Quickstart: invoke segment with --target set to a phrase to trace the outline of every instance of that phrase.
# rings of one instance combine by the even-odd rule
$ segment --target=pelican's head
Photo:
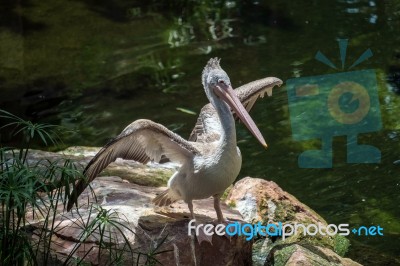
[[[262,135],[252,119],[241,103],[237,96],[232,88],[231,83],[229,77],[225,71],[221,68],[219,63],[221,59],[215,58],[211,58],[208,62],[203,71],[202,76],[202,82],[207,96],[212,105],[217,109],[217,104],[222,104],[218,99],[224,102],[236,113],[239,118],[246,126],[249,130],[257,139],[264,147],[268,147]]]

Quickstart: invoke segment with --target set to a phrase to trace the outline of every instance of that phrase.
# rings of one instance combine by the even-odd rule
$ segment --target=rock
[[[153,163],[149,163],[150,167],[133,161],[118,159],[109,165],[99,176],[120,176],[132,183],[148,186],[165,186],[170,177],[175,171],[178,165],[170,163],[161,164]],[[72,156],[75,158],[90,159],[96,155],[100,148],[92,147],[75,146],[67,148],[67,149],[58,153],[65,155],[66,156]]]
[[[112,231],[113,239],[107,241],[111,244],[122,247],[125,243],[124,238],[128,239],[133,249],[144,254],[150,254],[152,250],[159,243],[164,242],[158,251],[169,250],[172,251],[153,256],[164,265],[247,265],[251,259],[251,243],[239,237],[228,238],[214,235],[212,246],[204,241],[200,246],[195,238],[188,236],[188,223],[190,215],[186,205],[182,202],[174,203],[171,207],[156,208],[151,204],[151,200],[154,196],[165,188],[155,188],[128,183],[117,177],[98,177],[92,182],[92,187],[103,209],[115,214],[114,219],[132,230],[121,227],[117,230]],[[85,202],[90,202],[94,200],[89,192],[85,191],[79,199],[80,205],[79,211],[75,210],[71,213],[65,213],[57,218],[58,229],[52,243],[54,252],[59,256],[66,257],[78,242],[82,242],[83,224],[90,217],[98,216],[98,211],[90,208]],[[82,258],[88,249],[93,249],[84,260],[96,265],[103,263],[97,256],[100,234],[98,230],[82,243],[75,254]],[[216,219],[212,198],[194,202],[195,213],[201,222],[210,223]],[[228,219],[241,220],[239,213],[223,206],[223,212]],[[136,263],[136,257],[129,258],[124,263]],[[141,265],[145,263],[146,257],[142,256]]]
[[[243,215],[245,221],[249,223],[266,222],[270,221],[295,222],[320,223],[326,224],[325,220],[309,207],[299,201],[292,195],[284,191],[274,182],[256,178],[246,177],[237,182],[231,190],[227,197],[226,201],[228,205],[233,206]]]
[[[118,160],[101,173],[108,175],[97,178],[90,184],[94,194],[88,189],[78,198],[79,208],[66,214],[63,204],[59,204],[54,219],[46,220],[45,216],[49,211],[38,213],[28,213],[27,218],[33,229],[33,241],[39,244],[51,228],[51,258],[54,264],[86,262],[94,265],[119,264],[125,265],[139,264],[190,265],[317,265],[360,265],[348,259],[341,258],[337,253],[343,254],[348,246],[348,240],[343,237],[331,236],[305,236],[300,232],[284,239],[277,237],[260,237],[252,241],[246,241],[244,237],[229,237],[213,235],[212,245],[204,242],[200,245],[193,236],[188,235],[189,212],[186,204],[180,201],[163,208],[153,206],[151,200],[166,187],[160,187],[164,185],[176,166],[152,164],[144,166],[131,161]],[[230,190],[226,198],[226,203],[238,210],[233,210],[223,203],[222,208],[227,219],[251,223],[302,223],[307,225],[313,223],[327,225],[326,221],[311,209],[283,190],[274,182],[247,177],[237,182]],[[95,148],[75,147],[62,152],[54,153],[34,151],[28,156],[28,160],[33,163],[44,159],[61,161],[68,159],[75,162],[81,171],[97,151]],[[213,199],[193,201],[195,213],[199,223],[211,223],[217,218],[213,206]],[[53,221],[54,227],[50,228]]]
[[[328,248],[319,247],[317,246],[293,244],[294,245],[279,246],[275,246],[271,251],[266,261],[265,262],[264,266],[280,266],[278,265],[293,266],[301,265],[304,266],[315,266],[313,265],[326,266],[340,265],[347,266],[361,266],[361,264],[355,262],[350,259],[341,257]]]
[[[273,224],[278,228],[280,222],[282,225],[289,224],[293,225],[297,223],[307,226],[311,224],[320,225],[324,227],[328,225],[326,221],[314,211],[304,204],[300,202],[292,195],[284,191],[275,182],[255,178],[247,177],[238,181],[230,191],[226,199],[227,204],[237,209],[248,223],[259,223],[264,225]],[[341,258],[339,255],[343,256],[349,245],[349,241],[344,237],[338,234],[331,236],[326,234],[304,235],[302,228],[298,232],[285,238],[278,236],[256,239],[253,245],[253,261],[254,265],[296,265],[323,265],[360,265],[352,260]],[[313,262],[320,261],[326,264],[313,263]]]
[[[78,146],[72,146],[56,153],[61,154],[67,156],[79,157],[83,158],[88,157],[94,157],[98,152],[101,148],[99,147]]]
[[[119,172],[121,177],[115,176],[108,176],[98,177],[90,184],[101,208],[91,204],[97,202],[88,188],[78,199],[79,208],[69,213],[64,212],[63,205],[59,205],[54,223],[56,229],[51,239],[52,258],[60,263],[76,261],[82,260],[93,265],[107,265],[122,261],[123,265],[135,265],[138,260],[140,265],[157,261],[165,265],[251,265],[251,243],[240,237],[213,236],[212,244],[203,241],[200,246],[195,237],[188,235],[188,224],[190,215],[187,205],[182,201],[175,203],[168,207],[155,207],[151,202],[157,193],[163,191],[165,187],[144,186],[126,181],[126,171],[133,177],[129,181],[136,182],[135,176],[139,173],[144,176],[143,172],[148,173],[157,173],[161,170],[164,176],[173,170],[161,167],[140,166],[132,162],[120,161],[115,164],[126,170]],[[217,219],[213,205],[213,198],[193,202],[196,217],[200,223],[211,223]],[[27,218],[34,229],[33,240],[38,244],[43,234],[44,220],[42,215],[28,213]],[[34,160],[41,158],[51,159],[63,156],[84,164],[88,159],[81,155],[42,153],[36,150],[29,159]],[[241,221],[242,218],[238,211],[232,210],[222,203],[222,209],[226,218]],[[133,256],[127,245],[133,250]],[[153,178],[150,174],[147,178]]]
[[[132,161],[118,159],[111,164],[98,175],[101,176],[119,176],[132,183],[148,186],[158,187],[161,186],[165,186],[169,178],[175,171],[175,169],[179,166],[171,163],[160,164],[154,163],[149,163],[145,165]],[[42,167],[50,164],[50,162],[55,163],[59,166],[63,166],[66,160],[70,160],[73,162],[77,169],[82,171],[89,162],[100,149],[101,148],[91,147],[75,146],[56,153],[30,149],[27,160],[30,165],[38,165]],[[9,152],[6,154],[11,158],[13,153]],[[17,154],[18,154],[18,151],[13,151]]]

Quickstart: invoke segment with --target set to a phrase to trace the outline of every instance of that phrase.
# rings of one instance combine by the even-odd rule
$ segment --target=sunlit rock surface
[[[149,263],[151,259],[155,259],[164,265],[251,265],[251,249],[252,243],[240,237],[213,236],[212,243],[203,242],[200,246],[195,237],[188,235],[188,225],[190,214],[186,204],[182,201],[175,203],[168,207],[155,207],[150,201],[166,187],[157,187],[152,179],[160,179],[166,184],[166,176],[172,174],[171,166],[166,167],[153,165],[145,166],[132,162],[119,160],[104,171],[109,174],[117,172],[119,176],[100,176],[91,183],[92,192],[89,188],[79,197],[79,208],[66,213],[60,205],[59,210],[60,214],[56,217],[57,231],[52,240],[53,255],[60,261],[65,261],[74,249],[75,260],[84,257],[84,261],[88,262],[94,265],[109,265],[110,258],[108,253],[104,251],[99,253],[99,244],[103,238],[104,245],[115,246],[115,249],[126,249],[123,265],[135,265],[139,258],[139,266]],[[101,231],[97,230],[89,237],[82,241],[84,233],[84,227],[88,227],[100,212],[89,203],[95,202],[94,195],[104,211],[110,211],[111,220],[115,220],[122,224],[119,231],[111,227],[111,237],[107,232],[102,236]],[[217,219],[213,205],[213,198],[195,201],[194,208],[196,216],[201,223],[212,223]],[[32,161],[45,157],[51,159],[52,154],[56,159],[63,155],[73,159],[84,165],[91,159],[85,157],[85,148],[76,148],[80,152],[61,152],[57,154],[34,151],[30,157]],[[232,210],[222,203],[222,209],[227,219],[243,221],[238,211]],[[42,223],[39,216],[33,219],[31,214],[27,214],[34,227],[38,228]],[[127,247],[126,240],[130,243],[133,254]],[[34,234],[34,240],[39,242],[39,237]],[[142,180],[150,180],[148,183]],[[156,255],[146,256],[152,253]],[[130,180],[125,179],[126,175]]]
[[[300,223],[305,225],[314,224],[319,224],[326,226],[327,222],[320,216],[310,208],[297,200],[294,196],[284,191],[274,182],[256,178],[247,177],[238,181],[230,191],[226,199],[229,206],[234,206],[242,215],[246,222],[255,224],[259,222],[264,225],[271,224],[291,224]],[[300,231],[284,240],[280,237],[262,237],[256,238],[253,244],[253,265],[361,265],[349,259],[344,259],[335,253],[343,255],[347,250],[349,243],[347,239],[339,235],[333,236],[317,234],[313,236],[306,236]]]
[[[153,186],[157,187],[161,186],[165,186],[168,180],[178,166],[171,163],[163,164],[150,163],[149,165],[145,165],[132,161],[118,159],[109,165],[99,176],[118,176],[123,177],[123,179],[136,184],[147,186]],[[89,160],[101,149],[93,147],[84,147],[71,147],[59,153],[66,155],[85,158],[89,156]]]
[[[213,246],[204,242],[200,245],[193,237],[188,236],[189,211],[183,202],[175,203],[171,207],[157,208],[151,204],[151,198],[164,189],[138,185],[128,182],[118,177],[98,177],[92,184],[93,191],[96,195],[98,201],[105,210],[112,210],[121,218],[121,222],[133,231],[125,230],[121,232],[113,230],[112,239],[106,241],[123,246],[125,236],[137,252],[148,254],[161,242],[161,247],[155,251],[171,251],[154,256],[156,259],[165,265],[247,265],[251,256],[251,243],[237,237],[230,239],[221,236],[213,238]],[[78,210],[74,210],[70,213],[64,213],[65,217],[59,217],[61,231],[56,232],[59,237],[55,240],[55,252],[67,256],[83,232],[82,226],[77,225],[87,220],[89,216],[97,215],[96,211],[91,212],[86,203],[93,200],[90,191],[86,191],[79,199],[80,206]],[[216,219],[212,199],[195,201],[194,206],[197,216],[201,221],[210,223]],[[94,246],[93,253],[89,260],[95,264],[99,263],[96,254],[98,250],[96,244],[100,237],[98,231],[94,236],[86,240],[86,244],[80,248],[78,255],[84,255],[88,249]],[[223,211],[229,219],[241,220],[241,216],[235,211],[231,210],[224,206]],[[145,263],[146,259],[143,255],[140,263]],[[132,261],[136,260],[137,256],[133,256]],[[161,241],[166,237],[165,242]]]
[[[341,257],[331,250],[331,249],[318,246],[293,244],[292,245],[280,246],[275,246],[271,251],[267,259],[264,264],[265,266],[274,265],[297,266],[297,265],[308,266],[312,266],[316,265],[321,266],[330,266],[334,265],[353,266],[360,266],[362,265],[350,259]]]

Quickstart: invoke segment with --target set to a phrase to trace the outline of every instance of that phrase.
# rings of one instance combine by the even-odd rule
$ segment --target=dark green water
[[[270,146],[265,152],[242,125],[237,126],[244,163],[240,176],[259,177],[275,181],[284,189],[317,211],[330,223],[348,223],[352,226],[379,225],[384,228],[384,236],[359,237],[350,235],[352,245],[348,256],[366,265],[396,265],[400,251],[400,156],[399,151],[400,125],[399,121],[400,99],[400,1],[365,1],[359,0],[311,1],[165,1],[161,4],[156,1],[77,1],[20,1],[0,3],[0,108],[34,121],[55,123],[76,131],[63,136],[65,146],[76,145],[102,146],[111,137],[115,136],[129,123],[139,118],[147,118],[162,123],[183,136],[188,136],[197,118],[176,108],[184,108],[198,113],[207,100],[201,86],[200,77],[202,69],[209,58],[217,56],[222,58],[222,66],[229,74],[234,87],[267,76],[275,76],[285,81],[291,78],[331,74],[344,71],[369,47],[374,55],[351,70],[373,69],[376,73],[382,123],[382,130],[358,136],[360,142],[376,146],[382,153],[381,164],[346,164],[346,137],[333,138],[334,163],[332,169],[302,169],[297,164],[297,157],[303,151],[321,144],[317,141],[296,142],[292,138],[286,86],[274,90],[273,97],[260,100],[251,113]],[[338,43],[339,38],[349,39],[345,70],[335,70],[313,59],[319,49],[336,65],[341,66]],[[2,133],[2,143],[18,145],[17,141]]]

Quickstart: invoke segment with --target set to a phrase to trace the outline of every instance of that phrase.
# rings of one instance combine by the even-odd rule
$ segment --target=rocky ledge
[[[124,261],[123,265],[154,265],[158,262],[164,265],[347,265],[361,265],[343,256],[349,245],[348,240],[343,237],[326,235],[304,236],[300,231],[283,240],[280,236],[272,237],[255,236],[251,241],[247,241],[245,236],[237,236],[231,237],[214,235],[211,244],[207,242],[198,243],[194,236],[188,236],[189,211],[183,202],[177,202],[168,207],[159,208],[151,204],[152,198],[163,189],[175,166],[153,164],[145,166],[132,162],[118,160],[108,167],[91,185],[92,190],[87,189],[79,198],[79,207],[68,213],[60,205],[54,220],[56,227],[51,243],[53,261],[61,263],[71,259],[71,253],[74,261],[84,261],[92,265],[109,265],[111,260]],[[301,223],[307,225],[312,223],[326,225],[326,221],[315,212],[279,187],[276,183],[256,178],[246,177],[235,183],[226,196],[223,212],[228,220],[258,224]],[[58,153],[35,151],[28,156],[30,161],[45,159],[53,160],[63,158],[70,159],[82,168],[99,149],[94,148],[75,147]],[[212,199],[194,201],[194,210],[201,223],[213,223],[216,219]],[[39,232],[44,225],[44,221],[39,216],[28,213],[28,218],[33,228],[33,241],[40,242]],[[94,226],[94,220],[100,221],[101,226]],[[112,252],[123,249],[124,253]]]

